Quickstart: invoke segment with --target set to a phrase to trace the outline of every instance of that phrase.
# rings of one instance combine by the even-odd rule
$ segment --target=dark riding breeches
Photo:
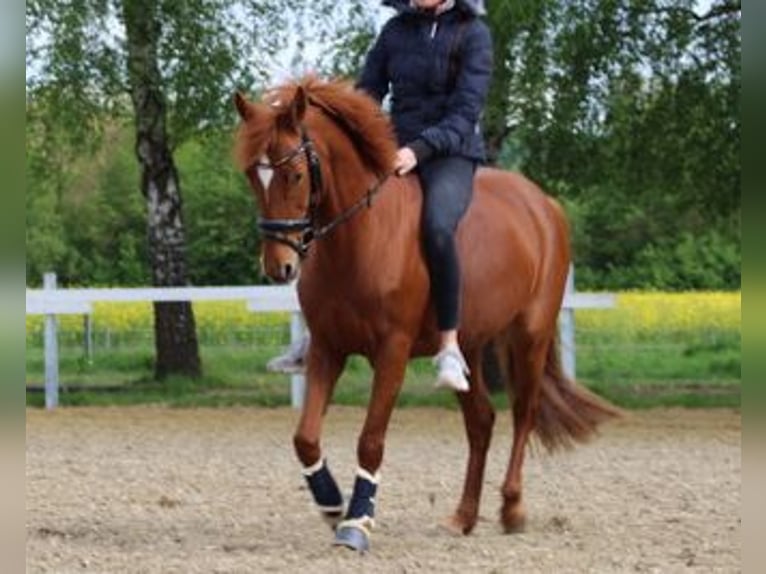
[[[417,168],[424,194],[422,229],[425,250],[431,281],[431,290],[435,302],[438,326],[440,331],[456,329],[458,325],[460,293],[460,267],[456,250],[455,233],[459,222],[465,213],[471,200],[476,162],[459,156],[435,157]]]

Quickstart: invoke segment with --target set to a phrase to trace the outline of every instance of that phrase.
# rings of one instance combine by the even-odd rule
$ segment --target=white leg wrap
[[[364,516],[359,518],[342,520],[337,526],[338,529],[347,528],[347,527],[361,529],[369,538],[374,527],[374,519],[368,516]]]
[[[380,476],[379,472],[373,475],[361,467],[357,467],[357,476],[358,476],[376,485],[378,484]]]
[[[320,458],[316,463],[308,467],[304,467],[302,470],[303,475],[307,477],[312,475],[318,471],[324,466],[325,462],[325,458]]]

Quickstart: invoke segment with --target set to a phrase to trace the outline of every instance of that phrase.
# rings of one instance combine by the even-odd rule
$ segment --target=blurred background
[[[484,123],[492,163],[527,174],[563,204],[572,224],[576,290],[616,292],[615,308],[576,311],[577,373],[581,381],[624,404],[740,404],[741,212],[740,174],[741,2],[733,0],[496,0],[486,2],[495,51],[495,71]],[[270,84],[308,72],[354,78],[376,33],[393,11],[368,1],[224,0],[81,0],[67,3],[33,0],[26,3],[26,287],[39,289],[44,272],[56,272],[59,287],[259,285],[257,212],[246,182],[231,161],[232,134],[237,122],[230,97],[237,88],[255,97]],[[220,302],[171,307],[146,303],[99,303],[90,318],[74,315],[59,317],[60,366],[64,403],[162,401],[176,404],[289,403],[287,376],[266,374],[264,363],[289,343],[289,314],[248,312],[244,303]],[[29,391],[43,384],[43,318],[26,316],[26,378]],[[193,369],[161,368],[162,344],[155,336],[157,321],[183,325],[182,344],[169,352],[192,358]],[[432,395],[429,366],[421,361],[411,367],[401,402],[453,402],[453,398]],[[354,361],[338,388],[337,402],[362,403],[366,398],[369,371],[362,361]],[[41,394],[28,391],[28,404],[42,404]]]

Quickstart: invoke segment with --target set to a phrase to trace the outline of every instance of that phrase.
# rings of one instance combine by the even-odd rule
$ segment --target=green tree
[[[262,281],[258,271],[259,238],[255,211],[253,207],[252,193],[245,179],[235,169],[231,159],[231,138],[229,132],[202,134],[179,147],[177,155],[180,174],[186,183],[185,190],[188,237],[188,250],[191,278],[195,284],[210,285],[253,284]]]
[[[307,4],[293,0],[185,0],[76,0],[64,4],[50,0],[32,0],[26,4],[28,78],[27,87],[28,107],[41,98],[51,113],[49,120],[66,137],[71,149],[98,150],[105,125],[119,118],[132,118],[135,134],[135,152],[139,167],[139,186],[144,198],[150,275],[155,286],[185,285],[191,278],[209,280],[212,275],[190,271],[181,181],[175,158],[176,149],[191,138],[229,126],[233,116],[229,98],[236,88],[254,88],[283,67],[276,56],[286,50],[294,37],[300,54],[303,40],[321,41],[336,38],[335,46],[322,54],[336,71],[347,72],[357,65],[359,48],[369,34],[372,21],[359,0],[345,3],[341,10],[328,1]],[[68,203],[79,211],[67,213],[60,195],[34,194],[27,201],[37,218],[27,239],[48,264],[68,265],[67,273],[72,279],[101,280],[98,257],[86,259],[79,254],[97,239],[106,240],[100,251],[118,261],[141,256],[141,246],[123,235],[110,241],[96,231],[109,223],[131,231],[134,220],[119,217],[106,206],[120,207],[113,196],[103,203]],[[155,304],[156,376],[160,378],[172,373],[199,375],[200,365],[192,306],[183,302]],[[195,227],[196,237],[205,239],[191,245],[192,255],[223,251],[208,243],[234,237],[217,235],[201,221]],[[109,275],[110,280],[133,280],[142,274],[142,266],[124,265]],[[51,184],[58,187],[72,167],[60,163]],[[105,212],[100,219],[93,216],[94,204]],[[302,71],[295,61],[288,66],[293,73]],[[311,28],[300,29],[300,22],[311,22]],[[337,22],[317,29],[316,24]],[[84,230],[83,218],[92,223]]]
[[[323,76],[355,77],[362,64],[368,48],[374,37],[378,18],[378,6],[370,6],[371,3],[363,0],[346,0],[341,3],[336,0],[315,0],[308,2],[301,0],[287,0],[285,9],[289,14],[287,21],[287,34],[289,41],[275,67],[276,77],[300,75],[306,73],[316,73]]]
[[[39,104],[35,106],[27,106],[26,147],[26,261],[27,285],[39,284],[45,271],[62,268],[67,254],[67,247],[63,232],[64,224],[61,213],[62,189],[65,183],[62,179],[51,175],[59,172],[59,168],[70,160],[71,156],[62,141],[61,133],[51,121],[45,106]]]
[[[64,278],[65,282],[80,285],[145,285],[151,281],[146,233],[146,203],[143,197],[135,192],[136,182],[140,180],[136,162],[131,128],[116,123],[105,127],[103,141],[96,153],[77,158],[73,168],[76,174],[63,202],[64,231],[73,264]]]
[[[496,74],[486,116],[490,144],[504,166],[523,170],[554,194],[564,198],[575,220],[575,243],[580,282],[585,278],[588,286],[605,287],[621,284],[627,276],[644,286],[670,274],[629,274],[630,267],[645,268],[638,255],[651,246],[654,253],[673,248],[687,236],[713,232],[706,244],[712,249],[722,249],[722,260],[731,261],[731,247],[737,245],[740,208],[739,111],[741,43],[741,3],[733,0],[716,0],[706,12],[696,12],[692,0],[545,0],[541,2],[500,0],[489,1],[489,19],[496,45]],[[729,270],[723,272],[729,287],[738,287]]]
[[[210,0],[171,1],[167,0],[78,0],[65,4],[43,0],[27,2],[27,35],[33,37],[28,58],[36,69],[28,83],[28,98],[45,90],[56,119],[76,143],[94,139],[106,114],[129,115],[134,119],[136,157],[140,167],[140,189],[146,201],[147,229],[152,282],[157,286],[185,285],[188,281],[180,182],[172,153],[176,146],[205,125],[222,125],[231,114],[226,100],[237,85],[250,85],[258,68],[242,58],[256,49],[267,55],[280,47],[273,39],[280,35],[247,35],[247,18],[256,17],[264,29],[270,29],[269,18],[278,19],[277,7]],[[161,303],[155,305],[156,376],[160,379],[172,373],[198,376],[201,370],[193,310],[189,303]],[[118,249],[131,251],[135,246],[122,245]],[[240,18],[231,18],[234,9],[239,9]]]
[[[126,30],[127,61],[129,93],[133,104],[136,133],[136,154],[141,168],[141,191],[147,201],[150,256],[154,286],[173,286],[186,285],[188,278],[185,249],[185,232],[183,224],[180,185],[168,135],[166,106],[167,92],[160,70],[163,13],[161,4],[156,0],[123,0],[121,16]],[[202,374],[193,309],[190,302],[154,303],[155,319],[154,323],[156,351],[155,376],[160,379],[174,373],[195,376]],[[193,21],[188,16],[182,20],[190,20],[205,32],[206,24]],[[175,3],[175,7],[185,7],[187,3]],[[184,13],[183,8],[170,15]]]

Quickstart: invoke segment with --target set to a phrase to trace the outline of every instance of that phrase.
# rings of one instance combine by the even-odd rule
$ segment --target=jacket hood
[[[476,16],[480,16],[486,14],[486,11],[483,0],[456,0],[455,7]],[[383,5],[391,7],[400,12],[415,12],[418,10],[410,5],[410,0],[383,0]]]

